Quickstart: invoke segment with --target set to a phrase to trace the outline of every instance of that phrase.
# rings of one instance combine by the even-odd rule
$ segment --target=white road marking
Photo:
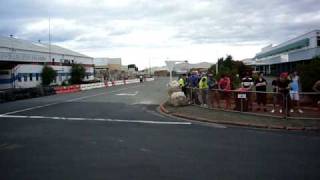
[[[138,93],[138,91],[134,92],[136,93],[123,93],[115,94],[118,96],[136,96]]]
[[[9,112],[1,114],[0,113],[0,117],[6,115],[13,114],[21,112],[23,112],[27,111],[41,108],[50,106],[60,104],[67,102],[73,102],[79,100],[81,100],[97,96],[104,95],[110,93],[120,92],[119,91],[130,89],[128,88],[122,88],[120,89],[108,92],[100,93],[92,95],[84,96],[68,100],[60,102],[53,103],[42,105],[32,107],[19,110]],[[133,88],[138,87],[136,86],[132,87],[130,88]]]
[[[1,115],[0,118],[13,118],[32,119],[48,119],[59,120],[78,121],[100,121],[113,122],[132,123],[151,124],[156,124],[175,125],[190,125],[193,123],[189,122],[185,122],[167,121],[155,121],[137,120],[130,120],[114,119],[96,118],[87,118],[69,117],[59,117],[41,116],[31,116],[13,115]]]
[[[85,96],[77,98],[71,99],[64,102],[75,102],[73,101],[81,100],[97,96],[104,95],[110,93],[118,92],[124,90],[129,89],[127,88],[122,88],[120,89],[108,92],[100,93],[92,95]]]
[[[0,114],[0,117],[4,115],[14,114],[17,113],[27,111],[36,109],[40,108],[54,105],[59,104],[63,103],[62,102],[58,102],[56,103],[52,103],[44,105],[32,107],[28,108],[15,111],[9,112],[2,114]]]

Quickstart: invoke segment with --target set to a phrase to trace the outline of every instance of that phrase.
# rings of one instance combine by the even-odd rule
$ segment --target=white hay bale
[[[173,92],[171,96],[170,97],[170,104],[174,106],[182,106],[187,105],[187,99],[184,93],[182,92]]]

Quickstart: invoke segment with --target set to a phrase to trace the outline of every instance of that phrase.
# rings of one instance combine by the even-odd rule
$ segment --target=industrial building
[[[95,77],[101,80],[114,80],[123,79],[125,75],[126,71],[122,68],[122,59],[120,58],[94,58],[94,63]]]
[[[243,61],[245,64],[253,66],[257,72],[258,71],[263,72],[268,75],[277,75],[282,72],[289,72],[295,70],[297,65],[300,64],[308,63],[311,59],[315,57],[320,56],[320,30],[314,30],[309,32],[275,46],[270,45],[264,48],[262,48],[261,52],[257,53],[255,57],[251,59],[247,59]]]
[[[37,42],[33,42],[12,37],[4,37],[0,36],[0,89],[23,88],[35,87],[41,84],[41,75],[43,66],[46,65],[50,66],[58,73],[54,84],[60,85],[63,81],[67,81],[70,77],[70,70],[73,63],[83,64],[86,70],[86,74],[84,81],[94,80],[93,58],[82,54],[56,45]]]

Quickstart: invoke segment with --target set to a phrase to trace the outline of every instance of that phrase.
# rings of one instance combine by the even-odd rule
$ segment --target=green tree
[[[302,90],[306,92],[310,91],[314,91],[312,89],[312,87],[317,80],[320,80],[320,57],[315,57],[310,63],[302,65],[298,65],[297,68],[298,71],[300,75],[300,80],[302,88]]]
[[[85,76],[85,69],[83,65],[81,64],[73,64],[71,70],[71,77],[70,82],[73,84],[79,84],[83,81],[82,80]]]
[[[207,71],[217,75],[214,77],[219,80],[222,74],[228,75],[231,79],[233,87],[236,88],[238,87],[240,82],[240,78],[239,77],[243,76],[246,71],[252,71],[252,69],[251,67],[246,65],[241,61],[235,61],[231,55],[227,55],[226,59],[222,57],[218,59],[218,74],[214,73],[216,72],[216,64],[211,66]],[[236,75],[238,74],[239,76]]]
[[[42,85],[47,86],[56,78],[57,74],[56,72],[52,67],[45,65],[42,70],[41,79],[42,77]]]

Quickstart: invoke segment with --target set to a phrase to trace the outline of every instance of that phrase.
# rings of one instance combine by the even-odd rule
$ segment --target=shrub
[[[297,68],[300,75],[300,80],[302,88],[302,90],[306,92],[310,91],[314,91],[312,89],[312,87],[317,80],[320,80],[320,57],[315,57],[317,58],[313,58],[310,63],[302,65],[299,65]]]
[[[45,65],[42,70],[41,79],[42,77],[42,85],[47,86],[56,78],[57,74],[56,72],[52,67]]]
[[[71,78],[70,80],[71,84],[79,84],[83,81],[82,80],[85,76],[85,69],[83,65],[79,64],[73,64],[71,70]]]

